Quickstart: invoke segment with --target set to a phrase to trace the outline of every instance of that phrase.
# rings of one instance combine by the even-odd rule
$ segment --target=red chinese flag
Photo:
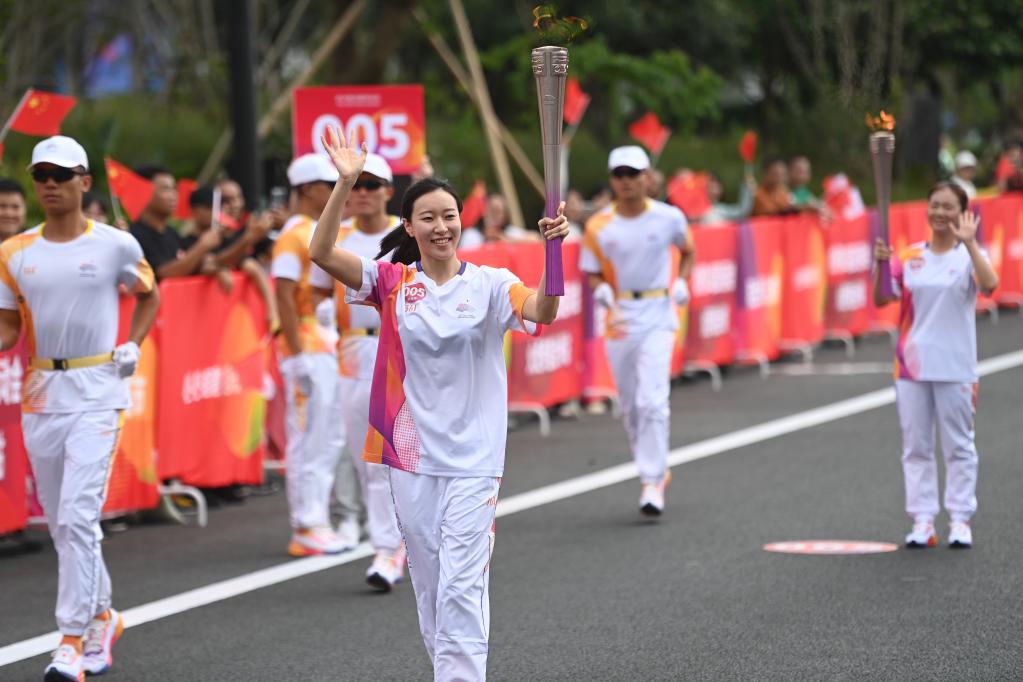
[[[486,187],[484,181],[476,181],[471,192],[463,203],[463,209],[460,217],[462,228],[474,225],[479,222],[485,212],[487,196]]]
[[[23,98],[18,108],[12,116],[10,128],[16,131],[27,135],[42,136],[49,136],[58,134],[63,120],[77,102],[76,98],[44,92],[29,89]]]
[[[584,114],[592,98],[582,90],[577,80],[571,77],[567,79],[563,113],[564,121],[571,126],[578,125]]]
[[[149,202],[154,192],[154,186],[152,182],[138,175],[123,165],[107,157],[105,161],[108,182],[113,195],[120,200],[131,220],[135,221]]]
[[[186,220],[192,218],[192,213],[189,201],[192,192],[198,187],[198,183],[193,179],[182,178],[177,181],[178,202],[175,212],[174,217],[182,220]]]
[[[667,187],[667,193],[669,202],[681,209],[689,219],[696,219],[705,214],[712,207],[707,193],[708,177],[706,173],[698,173],[690,171],[683,171],[672,178]]]
[[[758,137],[755,131],[747,130],[743,135],[738,146],[738,150],[741,157],[747,164],[752,164],[756,156]]]
[[[653,112],[647,112],[645,115],[630,125],[628,131],[631,136],[645,146],[655,156],[660,154],[671,134],[671,130],[662,124]]]

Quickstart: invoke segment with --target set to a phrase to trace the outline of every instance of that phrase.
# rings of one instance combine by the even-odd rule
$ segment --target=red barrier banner
[[[718,366],[729,364],[736,358],[735,341],[732,330],[736,322],[736,312],[738,276],[737,251],[737,227],[733,224],[722,224],[711,227],[698,227],[692,231],[697,258],[690,279],[691,300],[688,306],[688,320],[685,345],[688,361],[692,364],[710,364]]]
[[[984,244],[995,270],[999,277],[999,286],[994,295],[995,301],[1008,305],[1023,305],[1023,196],[1010,194],[981,203],[981,230]]]
[[[23,340],[14,349],[0,353],[0,534],[13,532],[24,528],[27,524],[28,512],[26,484],[29,468],[22,437],[20,412],[22,379],[27,358]]]
[[[424,91],[421,85],[375,85],[371,86],[315,87],[295,88],[293,95],[293,148],[295,156],[313,152],[322,152],[320,139],[329,124],[365,143],[369,151],[378,153],[387,160],[394,174],[412,174],[418,170],[424,158],[426,141],[425,124]]]
[[[158,370],[157,399],[159,414],[157,425],[158,472],[161,479],[175,478],[197,487],[220,487],[235,484],[256,484],[261,481],[265,414],[265,399],[262,391],[269,339],[263,301],[249,280],[236,273],[234,290],[227,295],[212,278],[190,278],[165,281],[161,286],[161,308],[159,320],[160,360]]]
[[[782,283],[783,277],[782,236],[785,220],[774,218],[757,218],[739,225],[738,238],[737,339],[737,359],[741,361],[760,361],[776,359],[780,353],[782,314]]]
[[[558,317],[551,325],[544,327],[541,335],[536,337],[523,334],[512,334],[509,367],[509,402],[514,403],[532,403],[547,407],[578,398],[582,395],[582,382],[584,349],[583,340],[583,302],[582,275],[578,267],[579,243],[570,243],[563,246],[565,293],[560,302]],[[512,271],[529,287],[538,288],[544,265],[544,246],[538,243],[509,246]]]
[[[824,335],[824,316],[827,286],[827,258],[823,232],[818,218],[808,213],[786,220],[784,225],[782,242],[784,263],[784,276],[782,292],[782,347],[814,345],[820,342]]]
[[[871,275],[873,260],[873,252],[870,219],[876,220],[876,211],[851,220],[836,217],[827,230],[825,237],[827,252],[827,292],[825,314],[826,333],[860,335],[868,330],[876,310],[872,304]]]
[[[686,357],[685,341],[688,324],[688,304],[680,307],[673,303],[672,307],[678,319],[678,327],[676,331],[670,370],[670,376],[674,378],[682,375],[685,369]],[[681,263],[681,253],[675,248],[670,249],[670,271],[672,275],[671,284],[679,271]]]

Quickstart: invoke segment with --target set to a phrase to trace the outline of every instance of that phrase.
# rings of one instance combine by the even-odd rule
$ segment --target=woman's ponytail
[[[400,263],[411,265],[420,260],[420,251],[415,238],[408,234],[403,224],[390,231],[381,241],[380,250],[375,259],[380,259],[391,253],[391,263]]]

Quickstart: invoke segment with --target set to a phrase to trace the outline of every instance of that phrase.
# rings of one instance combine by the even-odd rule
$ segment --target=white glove
[[[328,297],[323,300],[316,306],[315,313],[319,325],[325,328],[333,330],[337,328],[337,313],[335,301],[333,297]]]
[[[130,341],[116,347],[113,353],[113,361],[117,370],[119,377],[123,379],[131,376],[135,373],[137,364],[140,357],[140,348],[135,342]]]
[[[593,300],[595,305],[602,306],[609,309],[614,306],[616,298],[613,288],[606,282],[601,282],[593,291]]]
[[[312,392],[313,381],[312,378],[312,368],[310,359],[308,355],[303,353],[296,354],[280,360],[280,369],[282,374],[285,378],[295,382],[299,392],[304,396],[310,396]]]
[[[684,306],[690,301],[690,292],[686,280],[680,277],[674,283],[671,290],[671,295],[675,304],[680,307]]]

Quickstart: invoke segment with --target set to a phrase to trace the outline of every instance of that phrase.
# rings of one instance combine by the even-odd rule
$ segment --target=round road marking
[[[796,554],[831,555],[853,555],[892,552],[898,549],[897,544],[867,541],[821,540],[812,540],[810,541],[793,541],[770,543],[763,546],[764,550],[770,552]]]

